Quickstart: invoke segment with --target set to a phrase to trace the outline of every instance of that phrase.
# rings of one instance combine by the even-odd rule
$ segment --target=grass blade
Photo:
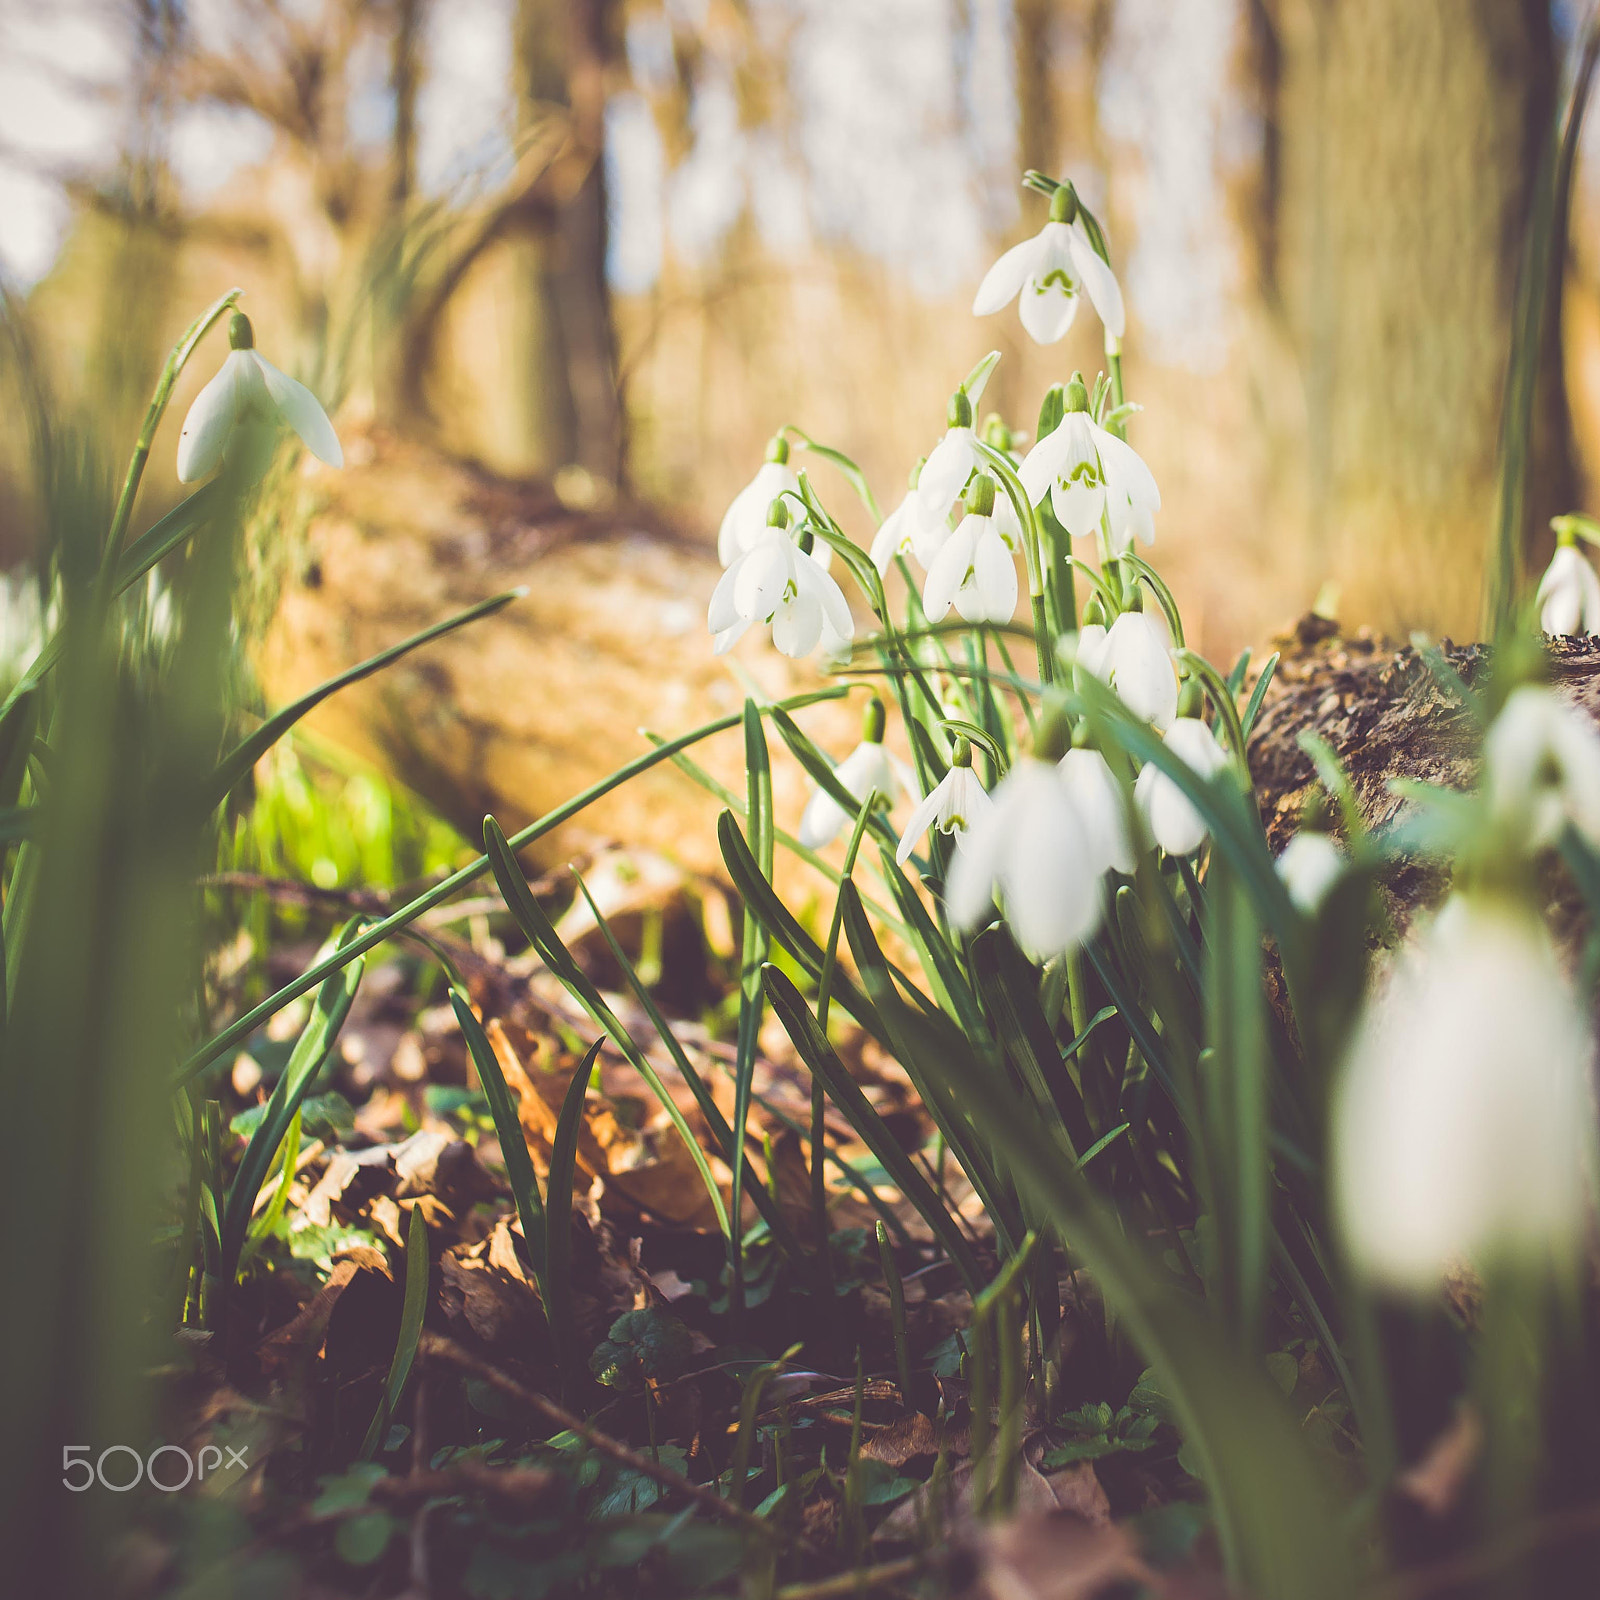
[[[489,1104],[509,1182],[518,1211],[530,1260],[549,1318],[551,1310],[545,1284],[547,1232],[544,1207],[539,1194],[536,1175],[519,1116],[492,1046],[466,995],[453,987],[449,997]],[[560,1334],[552,1321],[552,1332]]]
[[[348,945],[268,997],[191,1053],[176,1073],[174,1087],[182,1086],[250,1035],[262,1023],[299,996],[310,991],[332,971],[387,940],[428,911],[441,905],[490,869],[487,855],[481,856],[387,916],[372,923]],[[648,751],[583,790],[512,836],[509,843],[517,850],[557,828],[624,783],[701,740],[739,725],[741,714],[731,714],[694,729]],[[790,710],[848,694],[846,686],[836,686],[800,695],[779,703]]]
[[[381,1443],[407,1383],[420,1340],[428,1302],[429,1260],[426,1223],[420,1203],[412,1206],[407,1242],[404,1297],[399,1333],[383,1397],[364,1438],[359,1454],[360,1460],[370,1460]]]
[[[224,1292],[234,1282],[257,1193],[304,1097],[335,1051],[338,1035],[348,1015],[364,970],[364,961],[359,959],[325,979],[309,1018],[266,1105],[227,1193],[220,1232],[219,1281]],[[352,920],[339,936],[341,944],[353,934],[359,923]]]
[[[543,1286],[549,1320],[563,1366],[572,1369],[577,1353],[570,1347],[576,1318],[572,1297],[571,1256],[571,1216],[577,1145],[583,1121],[586,1094],[595,1062],[603,1041],[597,1039],[584,1055],[568,1087],[554,1134],[546,1187],[545,1220],[545,1274]]]
[[[957,1267],[973,1295],[982,1288],[982,1277],[966,1240],[934,1192],[880,1118],[823,1035],[799,991],[779,969],[769,964],[762,970],[766,992],[797,1051],[813,1075],[821,1079],[833,1101],[921,1217]]]
[[[532,895],[505,835],[492,816],[484,822],[486,845],[498,886],[509,910],[548,968],[610,1038],[628,1062],[647,1082],[685,1145],[701,1177],[719,1224],[726,1234],[730,1229],[729,1214],[705,1156],[682,1114],[646,1056],[565,947],[549,918]]]
[[[386,649],[330,679],[271,716],[227,754],[214,774],[209,801],[213,807],[221,802],[272,746],[306,715],[329,696],[385,668],[411,652],[459,628],[491,614],[528,592],[521,586],[487,599]]]

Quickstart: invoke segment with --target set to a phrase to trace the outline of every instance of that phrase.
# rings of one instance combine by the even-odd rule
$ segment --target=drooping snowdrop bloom
[[[951,533],[946,506],[933,510],[922,497],[917,486],[924,466],[920,462],[913,474],[908,492],[897,507],[882,521],[871,547],[871,557],[881,577],[886,576],[896,556],[912,553],[925,570]]]
[[[1146,545],[1154,542],[1154,512],[1160,508],[1160,492],[1150,469],[1128,444],[1094,422],[1087,409],[1087,391],[1077,374],[1068,389],[1067,409],[1059,425],[1036,443],[1023,462],[1019,476],[1032,504],[1038,505],[1048,493],[1057,520],[1074,537],[1089,537],[1100,527],[1103,511],[1109,524],[1111,554],[1128,551],[1136,537]]]
[[[1152,762],[1141,770],[1135,783],[1134,796],[1156,845],[1172,856],[1189,856],[1200,849],[1209,833],[1203,817],[1177,784]],[[1208,779],[1226,767],[1229,759],[1207,723],[1196,717],[1181,717],[1174,720],[1165,735],[1166,746],[1200,778]]]
[[[953,605],[965,620],[972,623],[1009,623],[1016,609],[1019,587],[1012,546],[996,513],[995,480],[981,473],[966,496],[967,514],[938,551],[928,569],[923,595],[923,607],[930,624],[943,620]]]
[[[917,842],[930,827],[946,833],[958,834],[986,815],[993,802],[972,768],[970,746],[964,738],[956,742],[950,769],[914,810],[901,837],[896,853],[896,861],[902,865],[910,856]]]
[[[1464,1259],[1476,1261],[1569,1244],[1582,1230],[1593,1111],[1589,1080],[1593,1047],[1587,1023],[1533,911],[1511,901],[1468,893],[1456,895],[1401,954],[1386,986],[1369,1000],[1348,1056],[1332,1122],[1332,1175],[1335,1207],[1350,1255],[1374,1280],[1427,1293]]]
[[[1561,540],[1539,585],[1536,598],[1540,608],[1540,625],[1544,633],[1557,636],[1588,635],[1600,632],[1600,577],[1569,535]]]
[[[728,567],[764,537],[772,503],[786,493],[799,493],[798,476],[789,464],[789,444],[782,435],[775,435],[767,446],[766,460],[749,483],[736,495],[725,513],[719,528],[718,554],[723,566]]]
[[[1135,869],[1134,849],[1129,836],[1121,791],[1103,755],[1093,748],[1074,748],[1064,755],[1059,765],[1063,780],[1076,804],[1094,843],[1097,856],[1105,866],[1130,875]]]
[[[1115,275],[1095,249],[1077,207],[1074,190],[1064,185],[1052,194],[1049,219],[1038,235],[1004,252],[984,277],[973,303],[974,315],[990,315],[1020,296],[1020,319],[1032,338],[1041,345],[1055,343],[1064,336],[1075,318],[1081,291],[1086,290],[1104,324],[1108,336],[1120,340],[1125,330],[1125,310]]]
[[[947,414],[947,432],[928,457],[920,472],[917,491],[928,510],[940,516],[945,515],[980,462],[978,437],[974,428],[971,402],[964,389],[958,389],[951,398]]]
[[[1584,714],[1561,701],[1548,687],[1526,685],[1513,691],[1486,735],[1484,747],[1484,786],[1492,815],[1518,847],[1531,852],[1554,845],[1569,824],[1595,849],[1600,849],[1600,736]]]
[[[248,317],[235,311],[230,319],[230,353],[219,371],[199,392],[185,417],[177,449],[176,468],[179,481],[188,484],[210,474],[225,459],[245,483],[256,481],[264,474],[284,428],[292,429],[314,456],[333,467],[343,467],[342,447],[323,407],[310,390],[269,363],[255,350],[252,326]]]
[[[1163,731],[1172,725],[1178,710],[1178,681],[1170,649],[1158,624],[1144,611],[1127,611],[1115,618],[1109,630],[1099,624],[1088,624],[1079,631],[1076,662],[1114,689],[1130,711]]]
[[[1276,869],[1293,904],[1306,916],[1314,916],[1345,870],[1347,862],[1344,852],[1328,834],[1313,828],[1303,828],[1289,842],[1276,860]]]
[[[1095,931],[1102,910],[1101,863],[1094,835],[1056,765],[1063,751],[1043,727],[1034,754],[1020,757],[993,793],[992,805],[958,836],[946,887],[946,906],[953,924],[966,931],[976,927],[990,912],[997,892],[1017,943],[1034,958],[1047,958],[1078,946]]]
[[[882,743],[886,722],[883,703],[874,697],[864,712],[862,741],[834,768],[834,775],[847,792],[861,803],[874,790],[887,801],[891,799],[898,782],[892,762]],[[807,848],[820,849],[831,843],[841,830],[854,824],[855,818],[832,795],[818,787],[813,792],[802,815],[797,837]]]
[[[727,653],[754,621],[771,623],[775,648],[792,658],[804,657],[823,643],[831,656],[838,656],[854,637],[854,622],[840,586],[809,551],[802,551],[789,527],[785,502],[777,501],[771,509],[773,519],[763,537],[730,564],[715,587],[708,608],[708,628],[715,637],[715,654]]]

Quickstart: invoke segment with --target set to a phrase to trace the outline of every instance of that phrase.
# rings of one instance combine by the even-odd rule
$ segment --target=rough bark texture
[[[1284,653],[1250,741],[1250,763],[1264,825],[1273,850],[1281,850],[1298,827],[1305,802],[1318,783],[1313,763],[1297,743],[1302,732],[1313,731],[1333,748],[1351,779],[1365,821],[1374,829],[1396,819],[1404,803],[1391,787],[1397,779],[1467,789],[1477,780],[1476,740],[1470,720],[1412,647],[1399,649],[1365,631],[1346,638],[1334,624],[1308,615],[1288,637],[1274,642]],[[1556,692],[1600,725],[1600,638],[1562,638],[1547,641],[1547,673]],[[1442,868],[1412,861],[1392,871],[1384,887],[1395,928],[1403,929],[1415,911],[1440,897],[1449,878]],[[1551,876],[1549,909],[1558,938],[1567,945],[1583,920],[1580,901],[1564,873]],[[1446,640],[1441,649],[1467,684],[1476,685],[1490,669],[1490,653],[1484,645],[1453,646]]]
[[[1264,289],[1281,304],[1281,324],[1300,366],[1305,396],[1303,435],[1283,442],[1304,455],[1315,566],[1344,584],[1340,615],[1403,635],[1415,625],[1466,636],[1475,632],[1494,481],[1496,439],[1517,264],[1541,144],[1554,112],[1555,60],[1547,3],[1528,0],[1265,0],[1266,47],[1256,52],[1265,73],[1270,210],[1262,225]],[[1559,382],[1543,394],[1530,526],[1538,526],[1572,494]]]

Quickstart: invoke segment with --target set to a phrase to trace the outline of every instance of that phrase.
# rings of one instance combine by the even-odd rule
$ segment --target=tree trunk
[[[614,341],[606,274],[607,225],[603,154],[607,64],[612,54],[612,0],[519,0],[516,27],[520,127],[525,132],[553,107],[561,107],[570,119],[572,140],[592,157],[592,169],[552,226],[518,243],[516,335],[525,354],[518,408],[518,429],[529,453],[527,468],[548,474],[575,463],[607,485],[621,479],[621,422]]]
[[[1262,0],[1255,17],[1267,30],[1258,56],[1267,113],[1266,206],[1260,237],[1262,277],[1304,384],[1303,436],[1284,443],[1304,456],[1312,567],[1341,581],[1340,618],[1402,633],[1417,627],[1472,637],[1479,624],[1482,580],[1495,501],[1496,443],[1517,268],[1540,154],[1555,108],[1556,58],[1546,0]],[[1559,371],[1553,365],[1536,415],[1530,527],[1567,506],[1573,484]]]

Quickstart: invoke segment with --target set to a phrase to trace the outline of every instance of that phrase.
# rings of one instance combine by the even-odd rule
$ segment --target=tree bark
[[[1555,111],[1557,68],[1547,0],[1264,0],[1255,8],[1267,132],[1260,246],[1263,286],[1304,381],[1303,437],[1285,442],[1304,455],[1312,565],[1342,581],[1341,618],[1401,633],[1417,627],[1474,636],[1495,498],[1496,446],[1517,269],[1540,153]],[[1556,368],[1540,394],[1529,521],[1537,527],[1574,492],[1562,389]]]
[[[519,0],[516,27],[520,128],[525,134],[555,105],[569,116],[572,138],[593,160],[587,177],[557,215],[553,228],[527,236],[519,247],[517,334],[526,352],[518,421],[531,455],[527,467],[547,474],[576,463],[607,485],[620,481],[622,427],[606,266],[607,211],[604,169],[606,70],[614,51],[612,0]]]

